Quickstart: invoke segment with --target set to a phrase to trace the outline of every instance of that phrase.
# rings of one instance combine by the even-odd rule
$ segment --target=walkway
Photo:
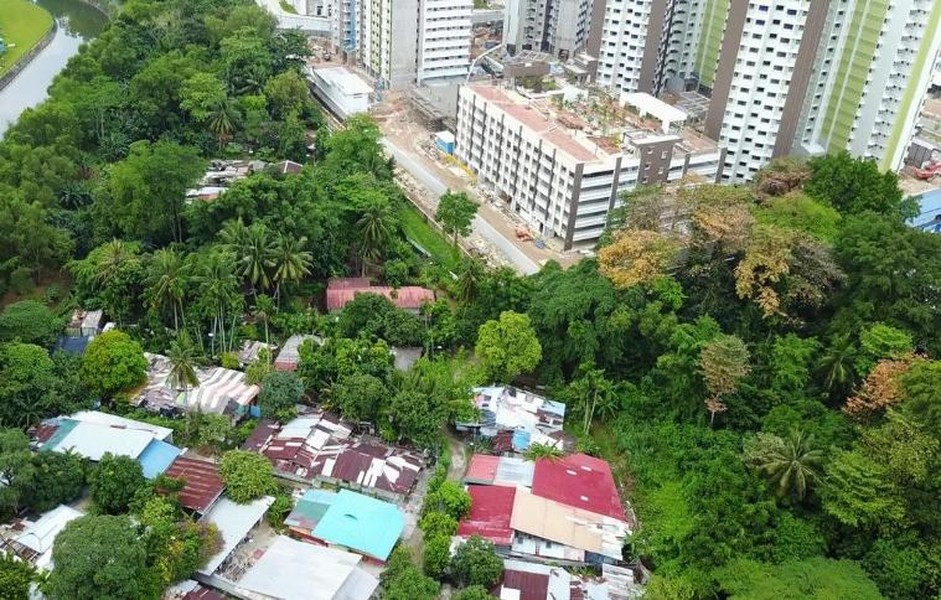
[[[472,227],[473,231],[498,248],[522,275],[528,275],[533,274],[539,271],[539,266],[481,215],[486,210],[497,218],[503,218],[487,205],[481,205],[479,214],[475,217]],[[382,143],[398,164],[411,174],[416,180],[436,197],[445,193],[449,188],[437,175],[433,173],[411,154],[401,149],[387,137],[382,137]]]

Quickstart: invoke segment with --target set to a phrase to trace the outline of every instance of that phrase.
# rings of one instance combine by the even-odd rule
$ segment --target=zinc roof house
[[[279,475],[294,480],[328,482],[390,499],[398,499],[410,493],[424,464],[422,456],[412,451],[368,438],[359,438],[352,435],[352,427],[335,416],[319,410],[315,410],[289,422],[281,427],[268,421],[261,421],[243,448],[261,453],[270,459]]]
[[[246,504],[240,505],[227,498],[221,498],[202,518],[199,522],[215,525],[222,537],[223,545],[221,549],[209,559],[206,565],[197,572],[208,577],[217,571],[217,570],[261,520],[275,499],[270,496],[265,496]]]
[[[55,538],[69,522],[85,514],[66,505],[61,505],[43,514],[34,522],[25,522],[19,532],[12,531],[4,532],[4,538],[0,544],[0,549],[7,549],[42,570],[49,570],[53,569],[52,558],[52,551]]]
[[[310,340],[317,344],[323,344],[322,338],[314,335],[294,335],[286,340],[274,361],[274,368],[279,371],[293,372],[297,369],[300,359],[299,349],[304,342]]]
[[[406,286],[399,288],[395,288],[387,286],[372,286],[368,278],[335,278],[329,280],[326,292],[326,304],[328,312],[333,312],[341,310],[359,294],[366,293],[376,294],[387,298],[398,308],[414,312],[418,311],[424,303],[432,303],[436,300],[434,290],[415,286]]]
[[[304,537],[336,547],[353,551],[379,562],[385,562],[402,533],[405,525],[405,516],[397,505],[347,490],[332,492],[314,489],[306,492],[285,521],[292,531]]]
[[[622,547],[633,526],[633,520],[626,515],[610,467],[605,461],[581,453],[557,459],[539,459],[534,462],[520,461],[533,467],[530,471],[515,463],[507,475],[498,475],[503,457],[473,456],[465,478],[472,501],[470,514],[459,524],[458,537],[480,536],[490,540],[503,552],[517,556],[526,556],[541,560],[565,561],[575,564],[596,564],[616,563],[622,561]]]
[[[488,386],[474,389],[474,401],[480,415],[478,421],[456,424],[458,431],[475,431],[485,437],[494,438],[503,432],[511,431],[512,449],[517,452],[524,452],[534,443],[562,449],[562,440],[559,435],[563,429],[565,414],[565,405],[525,390],[510,386]]]
[[[92,461],[99,461],[107,453],[117,456],[127,456],[139,462],[146,477],[152,479],[165,471],[182,450],[168,442],[172,435],[172,430],[97,411],[83,411],[68,417],[59,417],[43,421],[34,431],[34,444],[37,449],[59,452],[70,451]]]
[[[222,495],[225,487],[216,464],[200,460],[180,456],[175,459],[165,472],[166,476],[183,481],[184,485],[178,494],[179,502],[182,507],[200,514],[206,513]]]
[[[144,353],[149,362],[147,383],[137,399],[136,405],[155,412],[168,413],[176,413],[192,410],[240,417],[248,413],[250,404],[254,401],[260,391],[260,386],[247,384],[244,372],[218,367],[196,369],[199,385],[187,390],[176,389],[169,384],[171,365],[169,359],[163,355]]]
[[[507,559],[504,563],[504,571],[501,582],[495,593],[502,600],[593,600],[630,600],[643,597],[644,589],[632,569],[606,564],[602,565],[602,577],[580,577],[573,575],[561,567]]]
[[[284,536],[277,536],[274,541],[235,583],[238,597],[286,600],[369,600],[378,586],[378,579],[361,568],[360,563],[362,559],[359,555],[294,540]]]

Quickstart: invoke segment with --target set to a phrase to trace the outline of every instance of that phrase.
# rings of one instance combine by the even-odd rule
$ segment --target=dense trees
[[[490,380],[494,382],[509,382],[522,373],[532,371],[538,364],[542,357],[541,345],[533,329],[528,315],[506,311],[501,313],[499,319],[486,322],[480,327],[475,351]]]
[[[90,475],[90,481],[91,495],[96,507],[100,512],[110,514],[119,514],[126,513],[137,492],[146,485],[140,462],[127,456],[114,456],[106,452]]]
[[[147,369],[147,362],[140,344],[123,331],[113,330],[100,335],[90,343],[83,357],[81,371],[82,382],[92,391],[108,399],[118,392],[129,390],[144,383],[146,379]]]
[[[228,496],[237,503],[247,503],[266,494],[274,493],[277,487],[272,466],[265,456],[251,452],[234,450],[224,454],[220,463],[219,472],[226,486]]]

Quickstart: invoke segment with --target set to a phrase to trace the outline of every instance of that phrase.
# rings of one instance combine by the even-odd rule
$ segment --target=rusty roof
[[[201,513],[206,512],[221,495],[224,489],[224,484],[218,471],[218,467],[213,463],[182,457],[177,457],[164,474],[175,479],[184,480],[184,486],[179,495],[180,504],[185,508]]]

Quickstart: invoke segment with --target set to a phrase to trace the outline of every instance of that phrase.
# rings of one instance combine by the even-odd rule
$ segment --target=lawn
[[[453,272],[457,270],[460,260],[460,251],[456,250],[449,241],[430,224],[426,220],[424,215],[409,202],[400,203],[399,215],[403,230],[407,238],[416,243],[430,253],[434,261],[444,266]]]
[[[47,11],[27,0],[0,0],[0,34],[8,46],[7,50],[0,58],[0,75],[4,74],[23,55],[36,45],[51,28],[53,24],[53,18]]]

